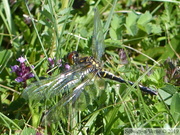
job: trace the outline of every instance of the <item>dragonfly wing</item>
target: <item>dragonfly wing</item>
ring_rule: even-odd
[[[90,65],[84,65],[82,66],[75,66],[77,67],[73,69],[57,76],[47,79],[42,80],[39,82],[34,83],[28,87],[23,91],[22,97],[26,99],[37,101],[39,101],[43,99],[47,98],[47,99],[57,95],[57,94],[67,92],[65,91],[69,91],[69,89],[74,87],[76,83],[80,82],[85,75],[88,74],[87,68],[86,67]]]
[[[94,54],[92,55],[94,55],[96,59],[100,61],[101,58],[103,54],[105,49],[104,40],[103,29],[100,18],[99,12],[97,8],[95,8],[94,11],[94,24],[93,39],[92,51]]]
[[[72,70],[66,72],[57,76],[42,80],[39,82],[34,83],[26,88],[23,92],[22,95],[23,98],[26,99],[32,100],[39,101],[43,99],[48,98],[55,96],[60,93],[66,92],[69,88],[74,86],[75,84],[81,80],[83,75],[87,72],[85,68],[86,67],[80,67],[78,66]]]
[[[81,94],[84,89],[85,86],[88,85],[91,80],[91,78],[90,80],[89,78],[85,80],[76,87],[73,89],[72,93],[66,96],[59,101],[57,105],[53,106],[43,118],[42,124],[43,122],[43,124],[48,123],[48,124],[56,122],[59,120],[68,116],[68,114],[75,115],[75,113],[79,110],[76,110],[77,108],[75,110],[77,111],[69,112],[72,111],[72,108],[75,108],[75,104],[77,103],[77,100]]]
[[[61,75],[47,79],[41,80],[40,82],[36,82],[27,87],[23,92],[22,95],[23,98],[26,99],[39,101],[45,98],[46,95],[47,97],[47,93],[49,89],[49,88],[58,82],[60,83],[61,82],[67,77],[69,77],[64,75],[64,74],[62,75]]]

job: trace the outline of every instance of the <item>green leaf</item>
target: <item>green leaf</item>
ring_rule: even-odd
[[[180,39],[179,41],[180,35],[180,34],[175,36],[174,36],[171,41],[170,43],[172,44],[166,44],[168,45],[164,46],[164,51],[160,58],[158,59],[167,59],[169,56],[171,58],[175,56],[175,52],[178,53],[180,53],[180,49],[179,44],[180,46]]]
[[[147,23],[149,24],[145,25],[145,29],[144,29],[147,34],[150,34],[152,31],[152,24],[151,23]]]
[[[21,135],[35,135],[36,134],[36,130],[32,128],[28,128],[26,127],[22,130]]]
[[[162,31],[160,25],[152,24],[152,33],[156,34],[160,34]]]
[[[180,93],[175,93],[172,98],[171,107],[171,112],[176,112],[180,114]]]
[[[128,17],[126,19],[126,24],[125,25],[128,31],[128,34],[134,35],[133,36],[137,34],[138,30],[137,25],[136,27],[136,22],[138,18],[138,17],[134,12],[130,12],[128,15]]]
[[[141,15],[137,22],[138,24],[139,25],[144,26],[148,25],[146,24],[152,20],[152,16],[149,11],[146,11],[145,13]]]
[[[109,33],[110,31],[110,35],[113,40],[117,40],[117,35],[115,30],[111,28],[110,29]]]
[[[115,14],[111,23],[111,27],[114,29],[118,29],[119,27],[119,20],[120,18],[116,15]]]
[[[173,95],[171,104],[170,109],[171,112],[173,116],[177,123],[180,119],[180,93],[177,93]]]
[[[163,90],[170,94],[176,94],[174,93],[178,92],[178,88],[176,86],[169,84],[168,83],[165,87],[161,88]]]
[[[147,50],[148,51],[142,52],[145,54],[151,57],[152,58],[157,58],[164,54],[165,52],[165,48],[163,47],[156,47],[156,49],[152,48]],[[147,57],[143,57],[145,56],[141,54],[139,55],[135,58],[135,59],[142,62],[148,61],[150,59]],[[167,57],[167,54],[166,55]]]
[[[172,95],[160,89],[159,88],[158,92],[161,96],[164,102],[168,105],[170,105],[172,101],[171,95],[172,97]]]
[[[136,24],[136,20],[138,19],[138,14],[137,16],[134,12],[130,12],[129,14],[128,12],[128,17],[126,19],[126,24],[129,28],[130,27],[135,24]]]

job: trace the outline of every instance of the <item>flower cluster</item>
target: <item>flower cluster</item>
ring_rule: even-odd
[[[18,77],[14,80],[17,82],[22,82],[24,83],[24,87],[26,87],[26,80],[34,77],[34,75],[31,70],[31,68],[33,68],[35,67],[33,66],[32,65],[30,69],[30,67],[26,66],[26,62],[25,64],[26,59],[25,58],[21,56],[21,57],[18,58],[17,61],[20,62],[20,65],[17,65],[11,66],[11,70],[13,70],[10,72],[14,72],[17,76]],[[52,69],[56,67],[54,66],[62,67],[62,61],[61,59],[57,61],[56,61],[55,57],[54,59],[50,58],[48,58],[49,65],[47,66],[49,67],[47,71],[48,74],[51,75],[52,75],[52,71],[50,70],[54,70]],[[68,70],[70,69],[70,66],[67,64],[66,63],[63,67],[63,69]]]
[[[16,60],[21,63],[19,64],[21,65],[17,65],[11,66],[12,72],[15,72],[18,77],[14,80],[18,82],[22,82],[26,83],[26,80],[30,78],[34,77],[34,75],[31,71],[30,67],[26,66],[25,61],[27,60],[23,57],[20,57]],[[34,66],[31,67],[34,68]]]
[[[57,61],[56,62],[56,58],[51,59],[53,58],[48,58],[49,65],[47,66],[49,67],[47,71],[48,74],[51,75],[52,75],[52,72],[51,71],[55,66],[62,67],[62,60],[61,59]],[[65,64],[64,66],[65,70],[69,70],[70,69],[70,65],[69,64]]]
[[[164,63],[163,66],[164,66],[166,70],[165,69],[166,75],[164,78],[165,82],[173,84],[177,86],[180,86],[180,67],[177,65],[180,65],[180,61],[175,59],[168,58]]]
[[[118,54],[119,54],[120,59],[121,61],[120,60],[121,64],[128,64],[127,54],[126,53],[124,49],[120,49]]]

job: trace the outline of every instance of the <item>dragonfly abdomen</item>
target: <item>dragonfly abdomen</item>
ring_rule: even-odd
[[[107,78],[121,83],[125,83],[131,85],[131,86],[135,84],[134,83],[130,81],[126,81],[120,77],[113,74],[107,71],[103,70],[102,70],[98,72],[98,76],[102,78]],[[147,87],[140,85],[138,85],[141,91],[143,91],[153,95],[157,95],[157,91],[155,91]],[[137,88],[137,86],[134,87]]]

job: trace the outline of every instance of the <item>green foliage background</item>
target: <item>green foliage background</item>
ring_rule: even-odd
[[[36,133],[46,134],[123,134],[124,128],[179,128],[180,114],[180,96],[179,92],[180,74],[179,63],[180,55],[180,12],[179,1],[148,0],[141,0],[135,1],[129,0],[125,1],[109,0],[87,0],[80,4],[80,0],[63,0],[59,1],[43,0],[45,1],[35,0],[24,1],[24,0],[13,1],[1,0],[0,5],[0,96],[0,134],[38,134]],[[88,86],[84,89],[90,94],[88,104],[77,106],[80,108],[77,112],[77,116],[72,118],[68,117],[61,118],[56,124],[42,126],[41,121],[44,111],[50,106],[54,104],[47,102],[41,103],[37,106],[34,106],[29,102],[21,98],[21,94],[24,89],[22,84],[14,81],[16,77],[11,71],[11,66],[19,64],[16,59],[21,56],[26,57],[29,63],[35,66],[36,77],[48,76],[46,70],[48,69],[47,58],[53,58],[62,59],[70,52],[76,50],[84,56],[92,56],[92,48],[93,23],[94,15],[93,8],[98,7],[100,12],[102,23],[111,25],[104,25],[105,37],[105,54],[102,59],[105,68],[110,71],[128,80],[135,82],[135,84],[141,83],[144,85],[157,90],[159,94],[157,96],[153,96],[143,93],[131,86],[123,84],[118,84],[110,80],[103,80],[97,79],[99,83]],[[121,58],[119,54],[121,48],[126,52],[128,64],[121,65]],[[87,97],[80,97],[81,101],[87,100]],[[31,83],[36,79],[29,79],[27,83]],[[56,71],[55,75],[62,71]]]

